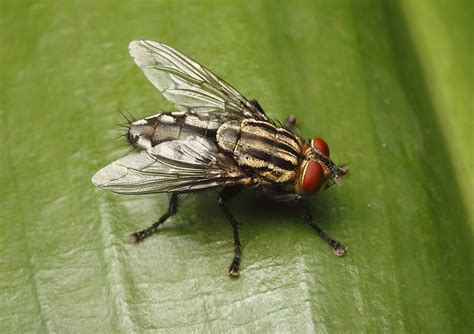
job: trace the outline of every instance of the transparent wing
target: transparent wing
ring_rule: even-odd
[[[189,192],[195,190],[220,186],[242,178],[237,168],[233,166],[231,161],[220,156],[214,143],[204,138],[198,137],[193,137],[186,140],[175,140],[162,143],[149,150],[128,155],[113,162],[99,171],[93,176],[92,181],[96,186],[116,193],[127,194],[136,194],[170,192]]]
[[[249,101],[230,85],[201,65],[174,49],[162,43],[152,41],[140,40],[129,43],[129,51],[135,62],[142,70],[153,85],[160,90],[167,99],[175,104],[177,108],[183,111],[193,111],[199,113],[206,113],[211,112],[220,114],[231,119],[254,118],[260,120],[269,121],[263,110],[256,101]]]

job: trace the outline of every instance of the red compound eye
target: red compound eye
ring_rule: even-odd
[[[317,161],[309,161],[304,168],[302,175],[302,179],[303,191],[306,193],[313,193],[319,190],[324,183],[325,179],[323,168],[321,166]]]
[[[330,153],[330,151],[327,143],[321,138],[318,137],[311,140],[311,146],[315,148],[325,155],[325,156],[329,157]]]

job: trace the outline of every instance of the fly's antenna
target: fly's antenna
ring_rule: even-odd
[[[344,165],[336,165],[334,162],[324,155],[315,150],[313,150],[312,154],[313,152],[314,159],[318,160],[329,170],[330,174],[332,177],[333,182],[339,186],[342,185],[342,181],[341,177],[342,177],[348,174],[348,168]]]

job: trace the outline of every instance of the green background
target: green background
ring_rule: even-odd
[[[473,331],[473,134],[473,2],[469,1],[178,1],[2,1],[0,5],[0,111],[1,119],[0,212],[0,325],[4,332],[142,332],[146,331],[273,332],[445,332],[467,333]],[[269,114],[280,121],[290,114],[296,114],[303,137],[325,137],[337,162],[349,164],[351,173],[342,186],[310,198],[313,213],[322,228],[351,247],[347,256],[338,259],[302,220],[300,211],[251,192],[234,200],[229,206],[242,224],[243,260],[241,278],[232,280],[225,273],[232,257],[232,232],[216,206],[214,192],[190,196],[181,202],[180,213],[155,235],[137,247],[129,243],[128,234],[156,220],[166,208],[166,195],[126,197],[97,190],[89,180],[95,171],[129,151],[116,123],[124,123],[119,108],[141,117],[172,108],[142,74],[128,55],[127,45],[131,40],[144,38],[162,41],[197,59],[238,88],[245,96],[257,98]]]

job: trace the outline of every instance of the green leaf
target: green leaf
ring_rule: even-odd
[[[50,1],[2,1],[0,5],[0,113],[1,119],[0,200],[0,328],[5,332],[230,332],[473,332],[473,169],[473,85],[472,1],[252,1],[66,2]],[[301,212],[251,191],[231,202],[230,208],[242,225],[240,231],[243,248],[242,275],[235,280],[225,273],[232,257],[232,233],[215,204],[215,191],[182,199],[178,216],[138,247],[129,243],[128,233],[145,227],[166,211],[166,195],[127,197],[96,190],[89,180],[95,171],[128,152],[124,139],[114,140],[122,132],[115,124],[124,122],[119,109],[141,117],[172,108],[146,79],[127,54],[127,46],[130,40],[145,38],[162,41],[195,58],[238,88],[245,96],[256,97],[268,113],[280,120],[293,113],[299,120],[299,129],[305,138],[319,136],[328,140],[335,161],[349,164],[351,174],[342,185],[309,199],[314,215],[325,231],[349,245],[349,254],[338,259],[301,219]]]

